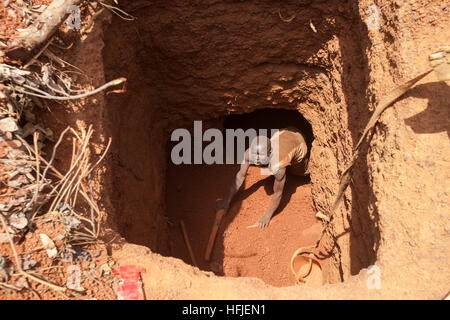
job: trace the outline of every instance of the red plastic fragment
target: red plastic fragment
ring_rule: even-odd
[[[142,283],[140,279],[140,273],[147,271],[142,267],[134,266],[133,264],[129,266],[120,266],[119,268],[112,271],[115,274],[119,274],[121,278],[121,281],[117,289],[118,300],[145,300],[144,293],[142,287]]]

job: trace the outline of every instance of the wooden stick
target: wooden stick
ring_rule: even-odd
[[[224,209],[223,209],[216,211],[216,216],[213,224],[208,243],[204,257],[206,261],[209,261],[214,244],[218,229],[219,229],[220,223],[224,214]]]
[[[180,220],[180,223],[184,238],[185,242],[187,247],[192,261],[197,268],[198,266],[198,265],[193,252],[187,233],[185,225],[183,221],[184,220]]]

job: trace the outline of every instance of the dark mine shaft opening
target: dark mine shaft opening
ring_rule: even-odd
[[[271,221],[269,227],[264,229],[247,227],[256,223],[265,212],[270,202],[273,192],[274,176],[261,175],[258,167],[250,167],[249,171],[243,186],[233,200],[229,213],[223,219],[218,231],[210,262],[204,261],[204,255],[214,218],[214,204],[216,199],[225,197],[235,176],[239,169],[239,165],[215,164],[211,165],[201,164],[186,164],[176,165],[170,162],[170,156],[166,177],[166,213],[168,220],[169,255],[179,258],[191,265],[197,265],[200,269],[214,272],[219,275],[238,277],[256,277],[274,286],[286,286],[295,284],[294,278],[289,272],[288,267],[291,256],[298,247],[312,245],[319,238],[321,226],[316,219],[313,212],[310,180],[308,176],[301,177],[288,174],[281,202]],[[221,130],[232,129],[276,129],[294,126],[303,132],[310,148],[312,139],[311,125],[296,110],[264,109],[247,114],[231,115],[217,121],[207,122],[205,127],[211,128],[218,124],[223,126]],[[185,225],[196,263],[191,259],[180,225],[181,220]],[[170,142],[169,149],[174,145]]]
[[[224,129],[236,129],[240,128],[244,130],[252,128],[257,131],[260,129],[267,129],[269,135],[271,129],[280,129],[288,127],[294,127],[300,130],[304,136],[309,150],[311,149],[313,138],[313,132],[310,123],[303,117],[301,113],[295,110],[277,109],[266,108],[266,109],[257,110],[253,112],[244,114],[233,114],[224,118],[223,125]]]

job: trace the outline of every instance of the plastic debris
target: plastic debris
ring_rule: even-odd
[[[5,118],[0,120],[0,130],[6,132],[13,132],[18,130],[19,128],[16,122],[13,118],[7,117]]]
[[[18,229],[22,229],[26,227],[28,223],[28,221],[23,213],[18,213],[20,214],[12,214],[9,220],[10,224],[14,227]]]
[[[40,233],[39,235],[41,239],[41,241],[43,245],[46,250],[47,255],[51,258],[55,257],[57,254],[57,249],[54,243],[46,234]]]
[[[22,267],[24,271],[30,270],[31,269],[36,266],[37,262],[36,260],[30,259],[31,260],[26,260],[22,261]]]
[[[145,300],[144,294],[142,286],[143,285],[140,279],[140,272],[147,272],[144,268],[132,265],[128,266],[122,266],[112,271],[115,274],[119,274],[121,278],[117,291],[118,300]]]

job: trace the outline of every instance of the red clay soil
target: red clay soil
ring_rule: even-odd
[[[289,270],[289,261],[294,251],[299,247],[313,245],[320,235],[321,226],[313,213],[309,179],[305,177],[288,176],[281,204],[271,221],[269,227],[264,229],[247,227],[255,224],[264,213],[270,202],[273,191],[273,176],[260,175],[260,168],[251,166],[242,190],[236,195],[229,213],[223,219],[217,236],[210,263],[206,262],[203,257],[215,215],[213,208],[216,199],[225,196],[239,167],[235,165],[185,165],[177,166],[170,164],[168,168],[167,205],[169,220],[171,224],[169,237],[172,248],[171,255],[180,258],[189,264],[193,264],[183,238],[180,226],[180,220],[184,221],[199,269],[212,271],[219,275],[234,277],[256,277],[273,286],[288,286],[296,283]]]

